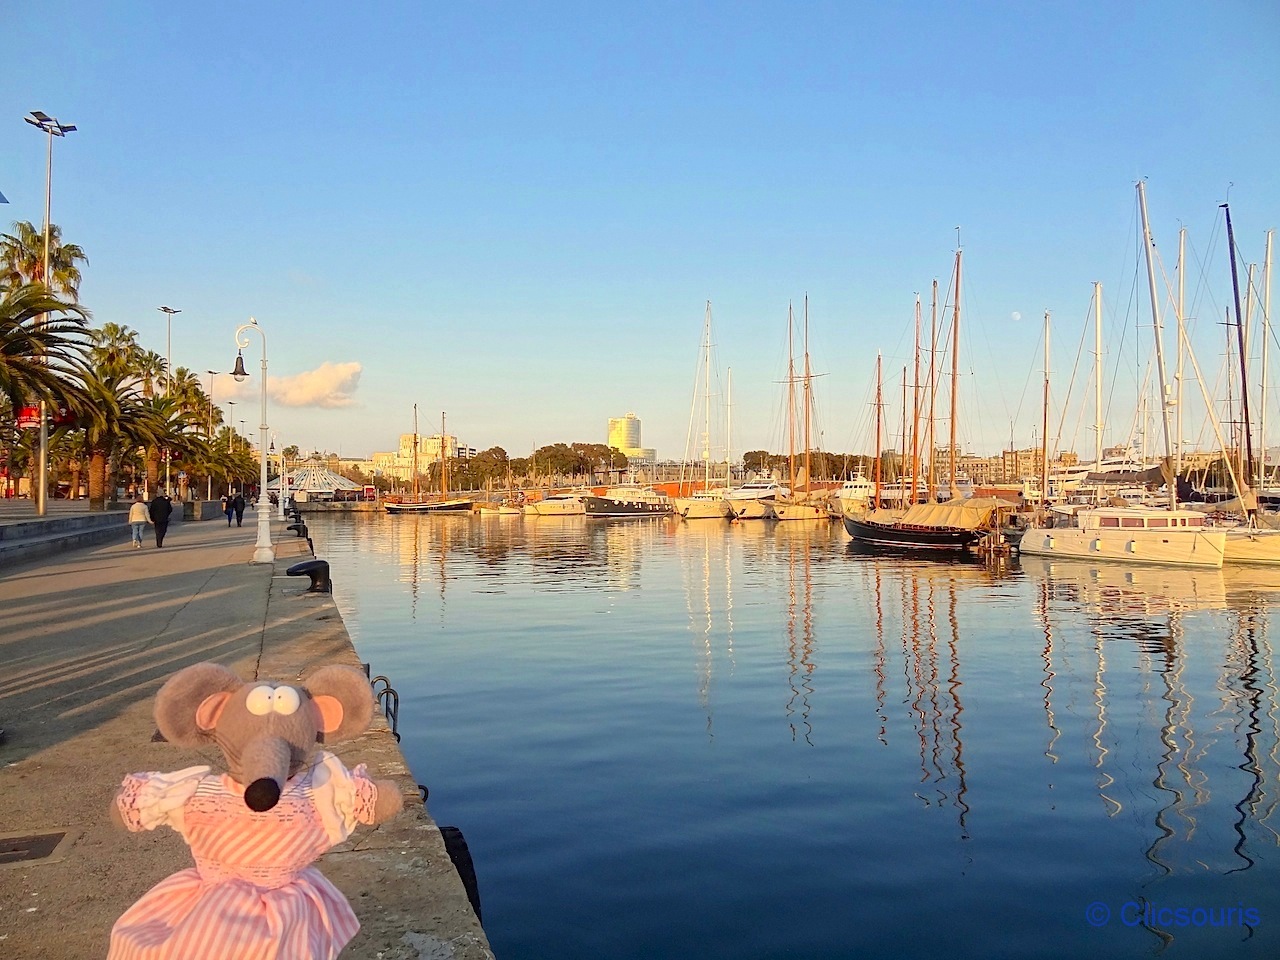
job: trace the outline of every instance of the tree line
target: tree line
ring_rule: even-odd
[[[0,455],[0,491],[12,494],[18,477],[28,477],[33,491],[37,480],[38,416],[32,424],[32,409],[43,401],[50,414],[48,496],[77,496],[86,487],[90,509],[104,509],[119,486],[157,490],[166,459],[179,496],[211,484],[218,490],[228,490],[256,477],[258,460],[246,439],[238,435],[203,390],[198,375],[182,366],[169,371],[166,358],[141,346],[137,331],[115,322],[91,327],[91,311],[79,301],[80,265],[89,262],[80,246],[63,242],[59,226],[49,225],[49,271],[44,275],[44,234],[29,222],[18,221],[10,233],[0,234]]]

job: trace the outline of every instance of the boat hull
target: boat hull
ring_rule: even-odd
[[[811,520],[832,520],[831,511],[826,501],[802,502],[789,502],[781,500],[775,500],[772,507],[774,517],[780,521]]]
[[[1224,562],[1230,564],[1237,563],[1280,564],[1280,530],[1234,528],[1225,530],[1226,536]]]
[[[394,514],[453,512],[471,512],[475,502],[467,498],[457,498],[453,499],[429,502],[389,503],[384,505],[387,512]]]
[[[702,519],[726,519],[731,516],[728,502],[722,498],[688,498],[678,497],[671,500],[674,513],[687,520]]]
[[[773,516],[772,509],[773,500],[768,498],[760,499],[738,499],[729,501],[730,514],[734,519],[743,520],[753,519],[758,520],[771,518]]]
[[[1211,568],[1221,568],[1226,550],[1226,532],[1202,530],[1170,531],[1137,529],[1063,528],[1032,526],[1025,531],[1018,546],[1020,553],[1033,556],[1060,557],[1116,562],[1166,564]]]
[[[586,511],[581,497],[563,498],[550,498],[527,505],[524,510],[535,515],[546,517],[579,516],[584,515]]]
[[[667,502],[636,500],[626,500],[590,495],[581,497],[586,517],[595,518],[607,518],[611,517],[632,518],[654,517],[667,516],[671,511],[671,505]]]
[[[856,542],[896,548],[926,551],[967,552],[982,535],[980,531],[963,529],[910,527],[876,523],[846,515],[843,519],[845,529]]]

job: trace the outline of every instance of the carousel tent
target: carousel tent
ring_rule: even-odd
[[[360,485],[327,469],[320,461],[303,461],[288,472],[290,495],[305,494],[301,499],[318,500],[333,499],[335,491],[362,490]],[[268,483],[268,492],[278,492],[281,480],[277,478]]]

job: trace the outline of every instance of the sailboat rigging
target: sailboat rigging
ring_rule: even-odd
[[[944,503],[912,503],[904,509],[877,509],[860,516],[846,511],[843,520],[847,532],[856,543],[916,551],[953,553],[967,551],[992,527],[999,508],[1008,505],[993,499],[960,499],[956,478],[956,384],[958,377],[958,335],[960,312],[961,249],[956,250],[954,272],[955,301],[952,334],[952,372],[949,480],[951,499]],[[881,450],[877,449],[877,487],[879,487],[879,463]],[[877,375],[877,406],[879,402],[879,375]]]
[[[413,459],[413,499],[395,503],[389,502],[385,504],[385,509],[391,514],[447,512],[470,512],[475,504],[472,497],[449,497],[448,463],[446,447],[448,438],[445,427],[445,415],[442,411],[439,457],[441,487],[439,496],[428,499],[422,499],[419,492],[419,480],[417,458],[418,454],[419,438],[417,430],[417,408],[415,404],[414,411]]]

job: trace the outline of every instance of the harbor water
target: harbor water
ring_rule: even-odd
[[[317,554],[331,562],[336,600],[361,656],[399,690],[402,746],[437,822],[462,828],[475,861],[486,929],[499,960],[1000,957],[1270,957],[1280,954],[1280,717],[1272,636],[1280,572],[1240,569],[1200,571],[1037,561],[933,562],[855,552],[839,524],[553,518],[308,514]]]

